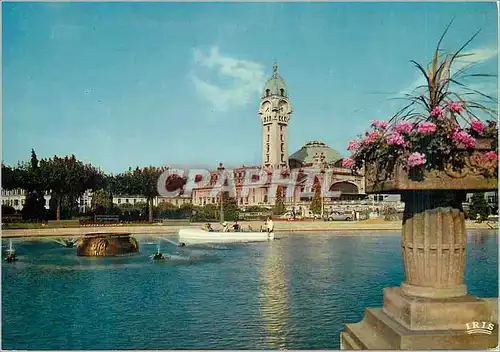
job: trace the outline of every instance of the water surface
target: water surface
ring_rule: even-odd
[[[178,248],[163,240],[161,250],[172,255],[171,261],[152,262],[149,257],[157,249],[156,238],[139,237],[141,254],[116,258],[76,258],[75,251],[49,241],[13,241],[21,260],[12,264],[2,263],[2,348],[7,349],[67,350],[79,349],[339,349],[339,332],[345,324],[361,320],[366,307],[382,306],[382,288],[389,286],[398,286],[404,278],[400,249],[400,237],[398,233],[334,235],[328,234],[295,234],[271,242],[261,243]],[[498,296],[498,239],[494,232],[469,232],[465,281],[471,294],[483,297]]]

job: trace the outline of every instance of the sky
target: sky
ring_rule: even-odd
[[[438,40],[449,21],[456,18],[441,46],[447,50],[456,50],[480,28],[480,33],[468,47],[482,72],[498,74],[497,4],[493,3],[464,2],[454,3],[57,3],[4,3],[2,7],[3,108],[2,113],[2,161],[11,165],[28,158],[33,147],[40,158],[75,154],[79,160],[91,163],[110,173],[118,173],[135,166],[204,164],[249,165],[261,164],[262,129],[258,110],[260,95],[276,59],[279,72],[286,82],[293,110],[289,125],[289,150],[291,154],[310,140],[321,140],[345,156],[348,141],[368,128],[371,120],[388,119],[395,113],[400,103],[391,99],[421,83],[420,75],[409,59],[425,64],[430,60]],[[473,86],[488,94],[498,95],[497,79],[479,79]]]

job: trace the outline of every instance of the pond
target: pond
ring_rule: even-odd
[[[404,278],[400,248],[400,233],[356,233],[337,235],[330,233],[284,234],[274,242],[226,245],[177,247],[156,237],[136,236],[141,245],[139,255],[111,258],[84,258],[75,256],[75,250],[49,240],[14,240],[19,259],[16,263],[2,263],[2,345],[4,349],[68,350],[143,349],[339,349],[339,332],[345,324],[361,321],[366,307],[380,307],[382,303],[382,288],[389,286],[398,286]],[[498,297],[498,238],[492,230],[468,233],[467,262],[465,281],[471,294],[483,297]],[[157,247],[160,242],[162,251],[172,256],[169,261],[151,261],[150,256]],[[175,236],[167,235],[167,239],[176,240]]]

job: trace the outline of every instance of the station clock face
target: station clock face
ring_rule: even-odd
[[[269,114],[271,111],[271,103],[268,101],[266,101],[262,103],[261,108],[261,113],[264,114]]]
[[[279,113],[282,114],[287,114],[288,112],[288,103],[285,101],[280,101],[279,106]]]
[[[287,123],[289,118],[290,109],[289,104],[285,101],[283,100],[279,102],[278,109],[278,121]]]
[[[262,123],[266,124],[272,121],[272,106],[270,102],[268,101],[264,101],[261,105],[260,112],[262,116]]]

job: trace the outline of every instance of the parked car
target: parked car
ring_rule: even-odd
[[[291,212],[287,212],[279,217],[282,219],[285,219],[290,220],[294,219],[293,213]],[[295,220],[302,219],[302,216],[295,214]]]
[[[329,221],[349,221],[353,220],[352,218],[352,214],[346,213],[337,212],[333,212],[328,215],[328,217],[324,220]]]

